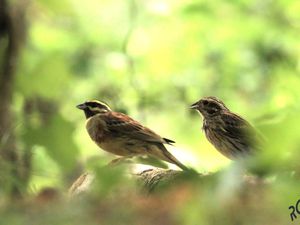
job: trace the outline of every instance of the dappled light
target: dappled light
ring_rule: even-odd
[[[300,92],[300,4],[298,0],[252,1],[248,0],[226,1],[217,0],[213,1],[130,0],[124,1],[107,0],[99,1],[54,0],[18,1],[0,0],[0,224],[171,224],[229,224],[288,224],[299,220],[300,126],[299,108]],[[222,122],[216,125],[218,131],[231,137],[220,144],[222,138],[216,133],[205,134],[207,127],[203,126],[203,118],[207,126],[219,108],[225,109],[226,116],[231,113],[238,114],[243,119],[229,118],[227,128]],[[215,96],[225,104],[199,108],[192,110],[189,106],[207,96]],[[246,139],[255,135],[260,137],[259,150],[251,152],[253,142]],[[101,122],[86,127],[86,120],[97,114]],[[102,107],[87,103],[101,101]],[[89,108],[75,108],[80,104],[87,104]]]

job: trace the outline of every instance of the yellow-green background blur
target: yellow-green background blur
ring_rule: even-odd
[[[93,99],[105,101],[116,111],[124,112],[161,135],[176,141],[176,146],[168,148],[184,163],[200,172],[228,171],[232,163],[216,151],[206,139],[201,130],[202,122],[200,115],[190,110],[188,106],[204,96],[218,96],[233,111],[245,118],[263,133],[269,141],[260,160],[260,170],[267,170],[267,174],[286,172],[282,177],[277,178],[273,186],[264,193],[268,200],[262,203],[272,212],[268,216],[260,215],[261,220],[271,224],[290,222],[288,206],[298,201],[300,182],[297,177],[290,177],[290,171],[300,171],[299,163],[300,125],[299,113],[300,87],[300,0],[276,0],[272,1],[240,0],[229,1],[217,0],[208,1],[196,0],[181,1],[177,0],[129,0],[125,1],[109,0],[36,0],[27,2],[27,37],[17,69],[12,105],[16,118],[15,129],[19,146],[22,151],[32,151],[32,172],[27,192],[33,194],[46,187],[52,187],[64,190],[79,174],[98,161],[104,164],[114,158],[98,148],[90,139],[85,130],[85,118],[83,112],[75,108],[77,104]],[[212,207],[208,212],[202,206],[208,204],[198,199],[182,210],[178,217],[182,224],[210,224],[204,215],[213,213]],[[216,194],[209,191],[210,187],[207,183],[204,189],[207,196],[203,201],[207,201]],[[271,215],[276,215],[280,218],[273,221]],[[225,220],[223,224],[234,224]],[[198,212],[197,204],[201,205]],[[249,224],[241,222],[236,224]]]

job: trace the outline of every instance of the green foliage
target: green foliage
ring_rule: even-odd
[[[59,115],[56,115],[49,119],[49,120],[45,126],[34,128],[27,128],[24,134],[23,138],[28,146],[33,146],[38,145],[46,147],[47,152],[63,169],[67,170],[73,168],[78,154],[78,148],[75,144],[71,136],[74,126]]]
[[[299,119],[300,82],[299,71],[300,47],[299,36],[300,4],[298,0],[254,1],[247,0],[225,1],[179,1],[163,0],[140,1],[130,0],[126,1],[96,0],[83,2],[74,0],[37,0],[28,2],[28,21],[27,40],[21,54],[14,89],[12,107],[16,114],[16,126],[17,144],[30,158],[31,175],[25,198],[34,199],[30,207],[12,206],[0,200],[0,224],[23,224],[22,220],[35,224],[97,224],[100,217],[107,224],[159,224],[287,224],[290,220],[288,207],[299,199],[299,144],[300,136]],[[105,165],[112,159],[89,139],[84,126],[85,116],[74,107],[88,99],[97,99],[105,101],[114,109],[128,114],[165,137],[176,140],[176,146],[169,149],[185,164],[201,172],[223,171],[202,180],[176,186],[169,196],[161,195],[145,200],[143,196],[131,196],[135,183],[128,177],[127,164],[113,169]],[[266,138],[264,149],[260,155],[242,165],[231,163],[217,152],[207,141],[201,130],[201,118],[189,110],[188,106],[207,94],[222,98],[228,107],[254,124]],[[62,198],[57,206],[36,207],[35,197],[45,188],[66,189],[71,180],[87,168],[95,174],[95,184],[91,194],[71,203]],[[266,187],[256,186],[248,189],[241,185],[240,173],[246,170],[273,183]],[[1,168],[0,182],[8,179]],[[5,162],[0,161],[0,168],[7,167]],[[4,185],[0,190],[0,195],[5,195]],[[86,167],[77,170],[82,164]],[[27,215],[33,216],[32,222]],[[181,201],[177,196],[183,196]]]

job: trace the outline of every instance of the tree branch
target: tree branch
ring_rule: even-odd
[[[26,1],[22,1],[14,4],[6,0],[0,0],[0,43],[2,47],[0,53],[0,94],[1,98],[0,111],[0,160],[1,170],[9,170],[1,173],[7,173],[12,176],[5,176],[9,178],[2,182],[10,187],[13,196],[14,194],[19,195],[21,186],[20,182],[22,175],[20,168],[20,160],[16,145],[14,130],[14,120],[11,108],[13,95],[13,88],[17,65],[21,46],[24,40],[25,22]]]
[[[136,173],[134,178],[143,183],[143,187],[142,189],[147,192],[151,192],[155,190],[160,184],[164,183],[168,183],[177,178],[179,174],[186,173],[183,171],[172,170],[168,169],[155,168],[153,169],[148,169],[137,174]],[[70,196],[75,196],[81,193],[87,192],[92,184],[95,178],[94,174],[88,173],[84,173],[78,178],[76,180],[72,185],[68,191]]]

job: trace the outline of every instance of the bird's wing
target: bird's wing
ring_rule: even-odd
[[[226,114],[222,114],[222,120],[225,124],[224,129],[225,134],[231,138],[233,138],[239,140],[243,144],[247,146],[254,146],[258,145],[260,141],[259,140],[258,134],[255,129],[255,128],[250,125],[246,120],[239,116],[235,114],[231,113],[230,114],[224,113]]]
[[[113,135],[118,136],[126,136],[131,138],[149,142],[170,144],[175,142],[171,140],[163,138],[151,130],[149,128],[145,127],[138,122],[123,113],[113,112],[108,113],[106,116],[102,118],[106,121],[107,128]]]

